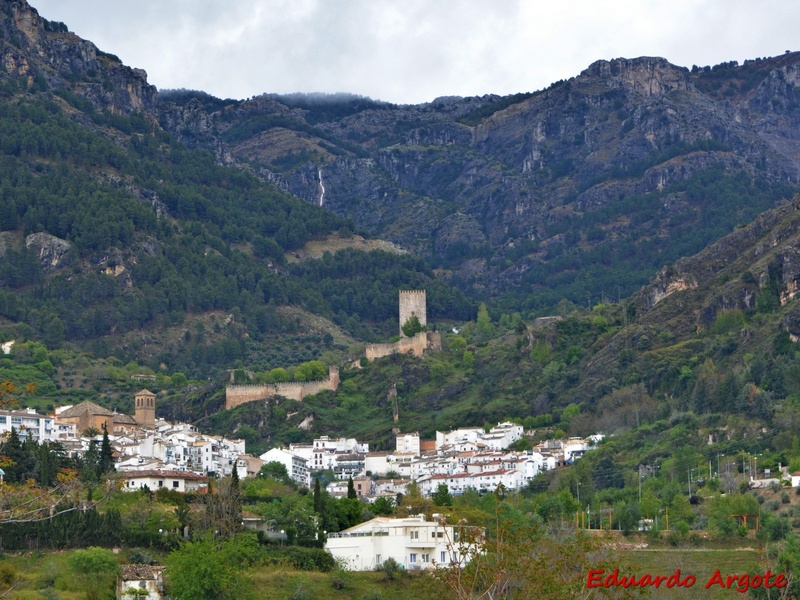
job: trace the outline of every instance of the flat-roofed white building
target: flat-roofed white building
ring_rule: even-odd
[[[259,456],[259,458],[265,464],[271,462],[277,462],[284,465],[289,476],[300,485],[310,487],[310,475],[307,460],[287,450],[279,448],[274,448]]]
[[[437,521],[426,521],[424,515],[405,518],[378,517],[338,533],[329,534],[324,548],[336,559],[341,560],[348,570],[359,571],[373,570],[391,557],[408,570],[432,569],[436,563],[446,565],[459,560],[452,549],[457,544],[460,528],[442,524]]]
[[[513,490],[520,489],[526,482],[524,475],[521,471],[506,469],[499,469],[492,471],[484,471],[473,473],[465,473],[446,475],[434,475],[421,477],[417,482],[423,495],[429,496],[435,492],[440,484],[445,484],[452,495],[459,495],[469,488],[473,489],[480,493],[490,493],[496,491],[501,483],[506,490]]]
[[[420,437],[418,432],[412,433],[398,433],[396,436],[396,451],[399,453],[409,453],[419,457],[420,453]]]
[[[0,411],[0,435],[9,433],[13,427],[17,432],[20,438],[23,439],[30,435],[34,441],[40,443],[44,441],[58,441],[59,437],[58,428],[56,427],[54,418],[36,413],[35,409],[23,409],[15,411]]]
[[[484,432],[482,428],[478,427],[467,427],[445,432],[436,431],[436,449],[439,450],[446,446],[457,447],[461,444],[468,443],[477,443],[480,437]]]
[[[128,471],[122,473],[123,491],[136,491],[146,486],[149,490],[154,492],[162,488],[180,492],[196,491],[206,487],[208,482],[208,477],[206,476],[184,471],[153,470],[145,471]]]

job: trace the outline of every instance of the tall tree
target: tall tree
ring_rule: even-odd
[[[107,429],[107,427],[103,426],[103,434],[98,462],[98,473],[102,475],[103,474],[108,473],[114,470],[114,466],[113,449],[111,445]]]
[[[206,508],[203,523],[206,529],[212,530],[222,537],[233,537],[241,528],[241,517],[242,503],[241,490],[239,484],[238,475],[219,480],[215,493],[206,496]]]

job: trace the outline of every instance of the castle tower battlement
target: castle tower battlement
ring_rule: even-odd
[[[416,317],[422,326],[427,327],[426,298],[426,290],[399,290],[399,332],[402,337],[404,334],[402,328],[411,317]]]

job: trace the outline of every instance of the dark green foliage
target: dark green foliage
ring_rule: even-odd
[[[272,461],[263,465],[258,473],[257,477],[269,477],[288,485],[295,485],[294,481],[290,477],[284,464],[276,461]]]
[[[107,428],[103,427],[103,436],[98,461],[98,466],[97,466],[99,473],[104,474],[114,471],[113,449],[110,443]]]
[[[307,261],[292,268],[292,273],[313,287],[319,299],[306,307],[326,315],[325,302],[330,308],[330,314],[335,322],[355,335],[367,339],[373,339],[373,335],[364,325],[364,321],[379,324],[381,335],[386,336],[396,332],[397,294],[398,289],[427,289],[428,323],[443,319],[467,320],[473,314],[474,304],[464,294],[434,278],[431,268],[421,258],[378,251],[366,253],[354,250],[342,250],[334,255],[327,253],[319,260]]]
[[[484,119],[499,111],[504,109],[512,105],[523,101],[535,95],[535,93],[519,93],[503,97],[493,102],[484,105],[470,112],[459,120],[466,125],[474,126],[480,123]]]
[[[113,547],[121,544],[126,534],[119,511],[110,510],[100,513],[94,508],[80,510],[76,507],[62,504],[55,507],[55,515],[50,519],[38,521],[0,524],[0,536],[2,536],[3,548],[8,551],[28,550],[32,547],[58,549],[94,546]]]
[[[285,265],[284,251],[298,247],[315,236],[336,231],[347,233],[352,226],[345,220],[289,196],[243,172],[216,165],[211,153],[186,148],[138,114],[124,116],[96,111],[86,99],[62,87],[58,93],[70,105],[117,134],[108,137],[69,118],[54,101],[31,98],[14,104],[0,102],[0,230],[19,229],[23,235],[44,231],[72,243],[67,266],[97,259],[111,247],[122,251],[106,266],[127,268],[133,288],[93,268],[79,277],[63,269],[47,278],[34,254],[23,247],[9,247],[0,262],[0,316],[28,324],[53,348],[66,341],[81,341],[156,325],[176,325],[188,314],[214,310],[233,312],[255,342],[269,334],[290,333],[294,324],[279,320],[274,306],[292,303],[332,318],[357,335],[373,340],[372,323],[381,329],[396,312],[396,288],[428,287],[432,312],[443,318],[464,318],[467,299],[434,279],[429,267],[417,258],[348,253],[314,267],[297,266],[290,276],[276,274],[271,265]],[[189,336],[182,356],[161,358],[194,376],[201,367],[226,365],[252,352],[235,331],[226,339],[204,340]],[[94,175],[98,170],[110,170],[126,181],[125,185]]]
[[[421,324],[419,320],[416,316],[411,316],[402,326],[402,330],[404,335],[408,337],[414,337],[418,333],[426,330],[426,328]]]
[[[453,499],[446,484],[439,484],[436,491],[432,494],[431,499],[436,506],[452,506]]]
[[[575,241],[564,246],[552,245],[546,261],[532,263],[521,282],[533,287],[533,293],[509,292],[503,304],[516,309],[537,310],[554,305],[563,297],[585,305],[587,297],[598,298],[602,293],[626,296],[646,283],[656,270],[668,262],[696,253],[713,241],[727,234],[736,226],[750,221],[781,198],[791,197],[793,192],[790,186],[758,178],[753,180],[748,176],[727,174],[723,166],[718,164],[682,182],[666,187],[663,191],[640,196],[626,196],[580,216],[563,220],[549,227],[547,236],[564,232]],[[580,243],[584,234],[617,218],[619,214],[625,214],[638,233],[585,244]],[[679,212],[666,210],[661,199],[678,193],[688,201],[688,208]],[[759,293],[759,310],[764,312],[774,309],[777,298],[769,287]],[[666,226],[670,231],[670,244],[662,248],[657,238],[645,233]]]

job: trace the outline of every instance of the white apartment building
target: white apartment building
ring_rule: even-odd
[[[59,428],[56,426],[54,418],[36,413],[34,409],[30,408],[16,411],[0,411],[0,436],[9,433],[13,427],[16,431],[22,440],[30,435],[34,441],[40,443],[44,441],[59,441]]]
[[[344,438],[332,439],[327,436],[322,436],[313,441],[312,448],[312,458],[309,468],[315,471],[319,470],[334,469],[336,460],[337,454],[359,454],[366,455],[369,451],[369,444],[358,443],[355,438]]]
[[[480,439],[486,446],[493,450],[501,450],[505,449],[518,440],[522,439],[524,432],[523,426],[509,422],[503,422],[494,427],[488,432],[483,434]]]
[[[481,427],[461,428],[447,432],[436,432],[436,451],[448,450],[463,451],[474,451],[479,449],[498,450],[503,450],[523,437],[524,431],[523,426],[508,422],[502,422],[485,433]]]
[[[468,443],[476,444],[481,436],[484,432],[482,428],[478,427],[466,427],[446,432],[436,431],[436,450],[438,451],[445,447],[456,447],[461,444]]]
[[[279,448],[274,448],[259,456],[259,458],[265,464],[271,462],[277,462],[284,465],[289,476],[300,485],[310,488],[310,474],[307,460],[287,450]]]
[[[436,521],[426,521],[424,515],[406,518],[398,518],[378,517],[338,533],[329,534],[324,548],[336,559],[342,560],[348,570],[359,571],[370,571],[381,565],[385,560],[392,558],[408,570],[432,569],[436,563],[447,565],[458,559],[448,547],[458,540],[458,529],[448,525],[443,525]]]
[[[420,453],[420,437],[418,432],[412,433],[400,433],[396,435],[396,451],[399,453],[409,453],[419,457]]]
[[[508,469],[499,469],[499,470],[447,475],[439,475],[425,476],[417,481],[423,495],[429,496],[435,492],[440,484],[446,484],[451,495],[459,495],[468,489],[473,489],[480,493],[491,493],[497,490],[498,486],[502,484],[505,489],[510,491],[521,488],[526,482],[522,472]]]

